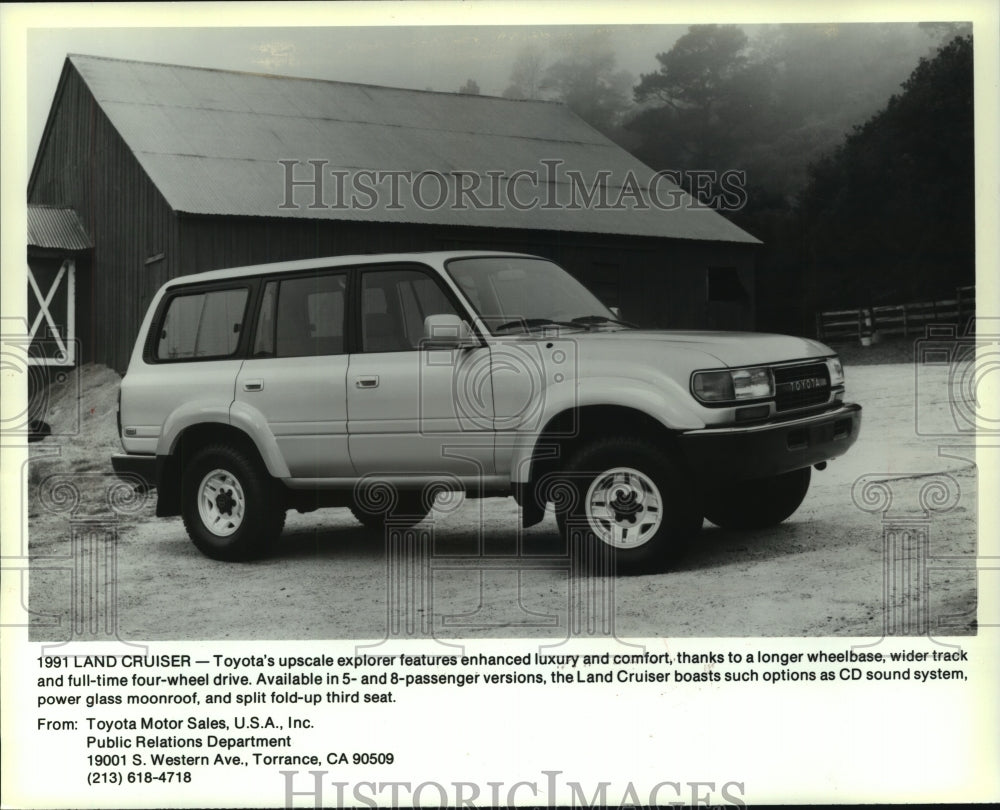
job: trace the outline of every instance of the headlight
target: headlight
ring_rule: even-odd
[[[698,372],[693,375],[692,390],[697,398],[705,402],[718,402],[734,400],[734,386],[731,373],[727,371],[719,372]]]
[[[827,364],[829,369],[830,379],[830,384],[832,388],[843,386],[845,382],[845,378],[841,361],[838,357],[833,357],[827,359]]]
[[[697,399],[707,403],[716,403],[733,402],[766,398],[774,396],[774,385],[772,371],[768,368],[748,368],[719,371],[696,372],[692,379],[692,390]]]

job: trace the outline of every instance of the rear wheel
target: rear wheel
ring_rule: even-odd
[[[182,478],[182,511],[185,527],[193,543],[202,553],[214,559],[230,561],[248,559],[258,555],[269,543],[280,535],[285,519],[285,507],[280,494],[259,462],[244,450],[228,445],[213,445],[198,451],[184,472]]]
[[[811,469],[807,467],[802,469],[776,476],[733,483],[711,495],[706,510],[706,518],[719,527],[729,529],[758,529],[773,526],[783,521],[796,511],[804,499],[809,487],[811,476]]]
[[[598,564],[607,573],[635,574],[662,570],[679,554],[700,527],[702,519],[697,494],[677,463],[667,454],[638,439],[628,437],[600,439],[585,445],[568,462],[564,482],[569,488],[569,502],[557,508],[557,517],[562,533],[573,550]]]

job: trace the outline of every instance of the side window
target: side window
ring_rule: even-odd
[[[417,349],[423,336],[424,319],[431,314],[459,314],[446,296],[439,283],[429,275],[415,270],[366,271],[362,275],[362,349],[366,352],[408,351]]]
[[[346,274],[340,273],[284,280],[280,282],[277,293],[273,357],[285,357],[344,354],[344,325]],[[261,319],[266,315],[262,306]],[[261,325],[258,324],[258,339]]]
[[[156,356],[160,360],[177,360],[222,358],[231,356],[237,351],[249,290],[242,288],[178,295],[169,302],[166,313],[161,324]]]

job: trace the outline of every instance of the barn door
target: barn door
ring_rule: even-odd
[[[75,338],[75,302],[76,266],[74,258],[52,259],[37,257],[28,263],[27,275],[29,288],[28,303],[29,333],[29,363],[33,365],[54,366],[71,366],[76,363]]]

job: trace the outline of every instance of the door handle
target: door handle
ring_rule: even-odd
[[[243,390],[249,392],[262,391],[264,384],[262,379],[251,379],[243,381]]]
[[[359,377],[355,380],[356,387],[365,389],[378,387],[379,383],[379,378],[376,374],[371,376]]]

